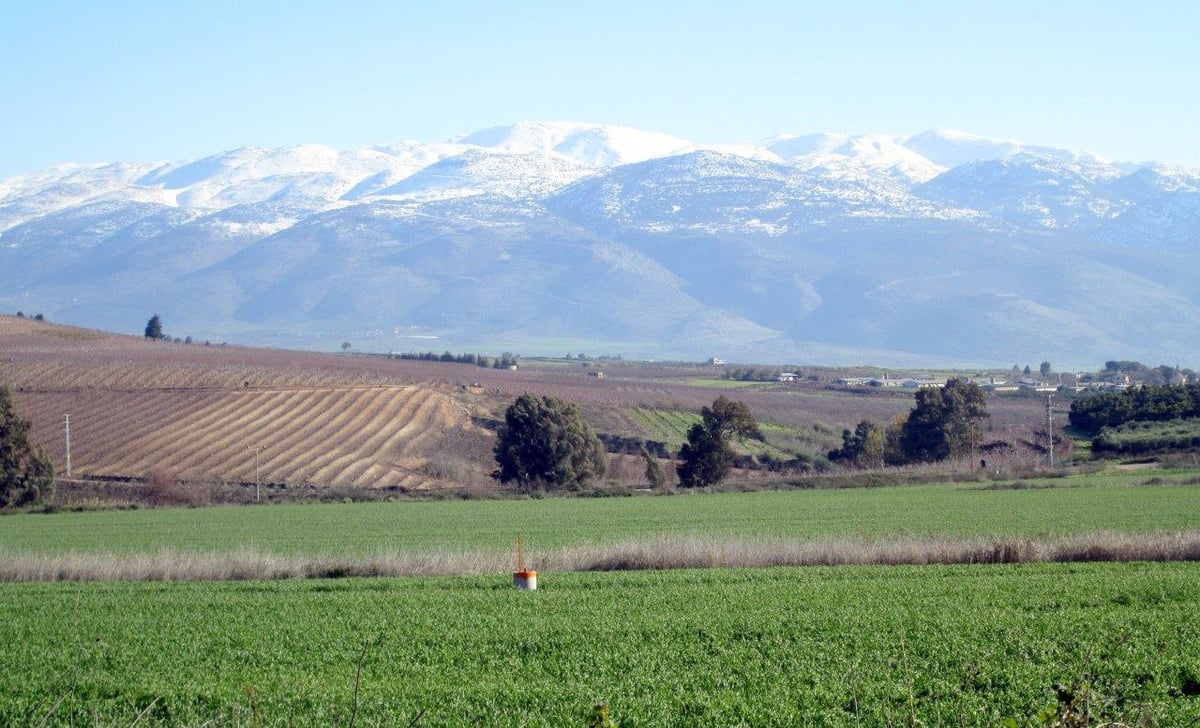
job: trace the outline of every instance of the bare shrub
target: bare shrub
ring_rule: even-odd
[[[158,506],[179,506],[198,505],[200,501],[199,494],[181,483],[175,473],[163,467],[157,466],[147,471],[144,477],[144,501],[150,504]]]
[[[610,481],[626,486],[641,486],[646,484],[645,471],[645,462],[638,456],[611,454],[607,457],[609,463],[606,477]]]
[[[481,479],[482,474],[477,463],[456,455],[444,453],[438,453],[429,458],[421,468],[422,472],[432,478],[465,485],[475,483]]]

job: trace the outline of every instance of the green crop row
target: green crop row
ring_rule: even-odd
[[[1092,452],[1099,454],[1120,454],[1135,455],[1172,450],[1200,449],[1200,419],[1182,419],[1163,422],[1138,421],[1125,423],[1116,427],[1103,429],[1099,435],[1092,440],[1091,445]]]
[[[637,407],[631,410],[636,421],[649,433],[651,438],[665,442],[673,449],[678,449],[686,439],[687,433],[692,426],[700,421],[700,416],[694,413],[672,410]]]
[[[792,426],[760,421],[759,425],[765,441],[761,444],[754,441],[748,441],[736,444],[739,450],[751,454],[767,453],[788,460],[795,452],[805,452],[811,455],[824,454],[828,444],[836,439],[813,428]],[[677,450],[686,440],[687,434],[691,427],[700,421],[700,416],[696,413],[640,407],[629,410],[635,420],[652,438],[665,442],[673,450]]]
[[[1003,537],[1078,535],[1098,532],[1139,533],[1174,532],[1200,528],[1200,486],[1193,471],[1161,472],[1153,485],[1145,485],[1145,472],[1022,481],[1023,489],[997,489],[986,483],[941,484],[917,486],[589,499],[551,498],[537,500],[451,501],[136,510],[0,516],[0,550],[31,553],[94,552],[136,553],[167,549],[208,552],[234,551],[245,547],[279,554],[362,554],[382,550],[434,550],[510,549],[515,531],[522,530],[530,548],[554,548],[583,543],[612,543],[664,535],[812,538],[845,537],[884,538],[896,536]]]
[[[256,725],[585,726],[601,702],[620,726],[968,725],[1038,725],[1038,716],[1056,715],[1063,725],[1189,725],[1200,712],[1200,574],[1196,564],[1087,564],[947,567],[864,567],[565,574],[542,574],[538,592],[515,592],[504,576],[283,582],[38,584],[0,585],[6,616],[0,623],[0,725]]]

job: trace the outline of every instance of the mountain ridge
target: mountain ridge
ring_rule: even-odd
[[[327,349],[335,339],[378,350],[405,349],[432,336],[446,347],[486,346],[556,354],[563,344],[636,356],[842,363],[858,360],[998,363],[1053,357],[1087,366],[1113,357],[1196,361],[1200,327],[1200,270],[1200,173],[1180,165],[1113,163],[1091,154],[937,129],[914,135],[782,134],[752,144],[707,145],[633,128],[570,122],[520,122],[433,144],[406,142],[341,151],[315,144],[272,149],[245,147],[186,161],[57,166],[0,181],[0,307],[45,313],[58,320],[123,331],[158,310],[180,334]]]

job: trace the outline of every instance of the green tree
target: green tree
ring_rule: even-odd
[[[161,320],[158,314],[154,314],[149,320],[145,327],[144,334],[145,338],[160,340],[164,338]]]
[[[900,445],[907,462],[933,462],[968,454],[980,439],[979,422],[988,416],[982,388],[978,384],[959,379],[950,379],[944,387],[933,389],[922,389],[916,393],[916,404],[901,429]]]
[[[494,450],[495,458],[500,467],[499,477],[502,482],[516,482],[521,490],[530,490],[543,485],[562,486],[578,486],[593,477],[602,477],[607,469],[604,446],[583,418],[577,406],[552,397],[541,397],[527,394],[521,396],[506,410],[504,423],[500,426]]]
[[[55,483],[54,469],[49,457],[39,448],[33,449],[28,441],[30,422],[19,417],[13,408],[8,388],[0,385],[0,507],[22,506],[47,501],[52,497]]]
[[[662,489],[666,484],[666,476],[658,460],[643,444],[640,450],[640,454],[645,464],[645,476],[649,484],[656,489]]]
[[[730,401],[722,395],[715,400],[712,406],[703,408],[701,414],[702,420],[690,428],[687,439],[680,452],[680,463],[677,467],[681,487],[702,487],[717,484],[727,475],[737,455],[728,441],[732,438],[742,440],[749,438],[761,440],[762,436],[755,420],[748,407],[742,402]]]
[[[1039,370],[1041,375],[1043,379],[1048,378],[1052,371],[1052,367],[1050,361],[1043,361],[1040,366]]]
[[[904,465],[907,461],[902,444],[904,428],[910,414],[906,412],[895,416],[884,429],[883,438],[883,448],[884,464],[894,466]]]
[[[862,420],[852,433],[848,428],[842,431],[843,444],[842,448],[830,451],[827,457],[832,461],[841,461],[853,466],[865,468],[875,468],[883,466],[885,436],[883,428],[877,424],[868,420]]]

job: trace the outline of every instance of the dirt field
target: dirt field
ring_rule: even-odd
[[[172,344],[43,324],[27,319],[0,316],[0,381],[12,388],[18,411],[34,422],[33,438],[50,453],[61,475],[67,463],[63,415],[71,415],[72,476],[141,478],[154,471],[185,480],[311,484],[420,489],[444,485],[437,468],[429,465],[450,450],[475,459],[489,445],[491,434],[473,423],[468,406],[448,394],[455,388],[439,377],[421,377],[421,373],[388,360],[215,346]]]

